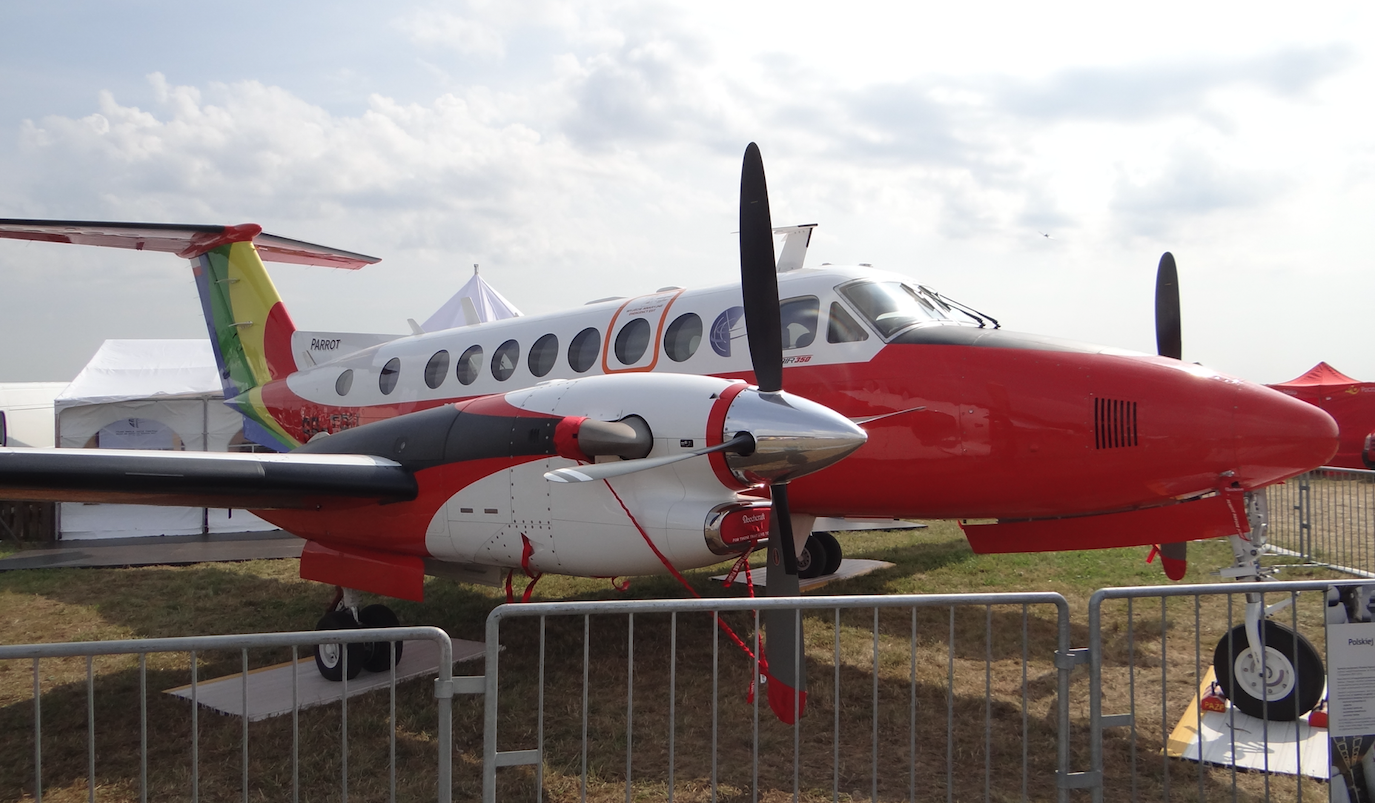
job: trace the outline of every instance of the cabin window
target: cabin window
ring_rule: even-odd
[[[470,385],[477,379],[483,360],[483,351],[481,346],[475,345],[465,350],[458,362],[456,370],[456,376],[462,385]]]
[[[536,377],[543,377],[551,371],[556,361],[558,353],[558,340],[554,334],[550,333],[541,337],[533,344],[528,356],[528,366],[531,373]]]
[[[499,381],[504,381],[510,378],[514,371],[519,359],[519,344],[514,339],[503,342],[495,351],[491,363],[492,376]]]
[[[353,369],[346,369],[338,377],[335,384],[336,393],[340,396],[346,396],[349,392],[351,388],[353,380]]]
[[[393,357],[384,366],[381,371],[379,378],[379,387],[383,395],[389,395],[395,388],[399,380],[400,362],[399,357]]]
[[[449,364],[449,354],[447,350],[440,350],[431,357],[426,366],[424,376],[427,386],[432,389],[437,389],[443,382],[447,375]]]
[[[838,290],[866,318],[875,326],[885,339],[904,329],[929,322],[947,320],[946,316],[938,310],[932,302],[901,282],[877,282],[863,280],[840,286]]]
[[[590,327],[581,331],[571,341],[568,352],[568,358],[570,366],[575,372],[580,373],[586,372],[595,364],[601,347],[599,331],[595,328]]]
[[[811,345],[815,339],[819,306],[819,300],[813,296],[789,299],[781,303],[781,315],[782,342],[784,350],[803,348]]]
[[[687,313],[680,316],[669,325],[664,338],[664,348],[671,360],[678,362],[682,362],[692,357],[700,344],[703,329],[701,319],[696,313]]]
[[[650,323],[644,318],[635,318],[626,324],[616,336],[615,351],[618,360],[624,365],[631,365],[639,361],[643,356],[648,346],[650,339]]]
[[[869,334],[839,302],[832,302],[830,306],[827,336],[828,343],[836,343],[857,342],[867,340]]]

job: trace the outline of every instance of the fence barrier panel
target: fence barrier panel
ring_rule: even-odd
[[[1271,703],[1254,698],[1265,718],[1247,717],[1232,701],[1223,713],[1205,713],[1202,704],[1217,653],[1232,666],[1249,649],[1244,622],[1248,594],[1265,606],[1271,623],[1261,625],[1265,643],[1294,656],[1315,655],[1317,663],[1298,657],[1259,667],[1269,683],[1292,683],[1296,695],[1320,700],[1326,679],[1322,675],[1329,610],[1328,589],[1360,586],[1360,580],[1306,581],[1112,588],[1096,591],[1089,604],[1091,770],[1101,780],[1093,790],[1094,801],[1243,800],[1328,800],[1327,730],[1282,715],[1284,702]],[[1197,733],[1205,733],[1221,758],[1207,761],[1182,760]],[[1237,768],[1228,756],[1251,757],[1253,768]],[[1310,776],[1290,774],[1291,768],[1307,770]]]
[[[1362,577],[1375,577],[1375,471],[1333,468],[1322,468],[1266,489],[1270,523],[1268,539],[1272,551],[1299,557],[1310,563]]]
[[[453,678],[453,645],[446,632],[432,626],[15,645],[0,645],[0,672],[30,671],[32,701],[12,701],[0,706],[0,731],[5,734],[4,787],[11,794],[41,802],[46,793],[68,800],[83,783],[88,800],[111,796],[118,799],[263,800],[337,799],[342,800],[453,799],[451,701],[454,693],[481,693],[480,679]],[[346,670],[342,701],[302,710],[295,673],[291,671],[291,715],[251,721],[249,716],[201,716],[201,694],[209,675],[240,673],[242,711],[248,712],[250,674],[284,661],[311,660],[303,645],[433,641],[439,656],[438,677],[428,690],[413,684],[399,692],[395,664],[389,668],[388,697],[370,693],[348,698]],[[162,693],[189,682],[189,700]],[[300,752],[306,732],[313,752]],[[120,774],[113,766],[138,768]],[[153,715],[162,728],[148,727]]]
[[[1071,670],[1088,655],[1071,649],[1068,605],[1059,593],[1030,593],[533,603],[499,606],[488,616],[483,800],[685,799],[1066,800],[1087,775],[1071,771],[1069,698]],[[764,610],[789,609],[805,643],[808,690],[805,715],[789,726],[771,714],[765,693],[753,694],[761,669],[753,644]]]

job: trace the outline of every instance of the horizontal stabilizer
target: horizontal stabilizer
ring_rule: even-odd
[[[213,225],[0,219],[0,238],[100,246],[171,253],[190,259],[227,243],[253,241],[262,260],[288,263],[354,269],[379,262],[379,258],[264,233],[258,224]]]
[[[375,501],[401,501],[413,499],[418,491],[414,477],[396,462],[364,455],[173,452],[152,450],[0,448],[0,500],[87,502],[255,509],[314,507],[323,498]]]

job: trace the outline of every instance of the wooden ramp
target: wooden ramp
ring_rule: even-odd
[[[1166,753],[1172,757],[1243,769],[1291,775],[1301,775],[1325,781],[1331,776],[1328,730],[1315,727],[1302,720],[1295,722],[1266,722],[1243,713],[1230,706],[1227,712],[1200,712],[1197,693],[1167,742]],[[1205,693],[1215,678],[1210,667],[1200,687],[1200,694]]]
[[[365,671],[346,683],[327,681],[318,674],[312,651],[304,647],[305,655],[294,664],[289,662],[198,683],[195,690],[196,703],[225,714],[248,717],[251,722],[291,713],[294,702],[301,709],[338,702],[343,699],[346,685],[349,697],[388,687],[392,677],[391,672],[374,673]],[[433,640],[406,642],[395,674],[398,682],[424,676],[438,676],[439,646]],[[485,653],[485,643],[453,639],[454,663],[481,659]],[[188,684],[165,692],[188,700],[192,699],[192,688]]]

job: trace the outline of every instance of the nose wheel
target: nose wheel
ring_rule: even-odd
[[[358,676],[364,668],[365,657],[365,644],[357,642],[351,643],[324,643],[315,645],[315,660],[318,671],[324,679],[336,682],[342,680],[345,675],[351,680]],[[329,631],[355,629],[359,626],[352,613],[346,609],[327,612],[317,623],[316,630]]]
[[[1293,721],[1312,710],[1320,702],[1325,684],[1325,670],[1319,653],[1304,636],[1268,618],[1259,624],[1264,656],[1251,649],[1244,623],[1234,627],[1216,646],[1213,665],[1217,680],[1224,693],[1241,712],[1254,717],[1276,721]]]
[[[818,531],[810,534],[807,539],[802,553],[797,559],[799,579],[808,579],[833,574],[838,570],[843,559],[842,549],[837,539],[831,533]]]
[[[315,645],[314,655],[317,668],[321,676],[330,681],[340,681],[346,676],[351,681],[364,670],[375,672],[386,671],[401,660],[404,642],[373,642],[325,643]],[[347,630],[361,628],[397,627],[400,623],[395,613],[386,605],[374,604],[358,609],[359,593],[351,589],[339,589],[329,611],[316,624],[316,631]]]

